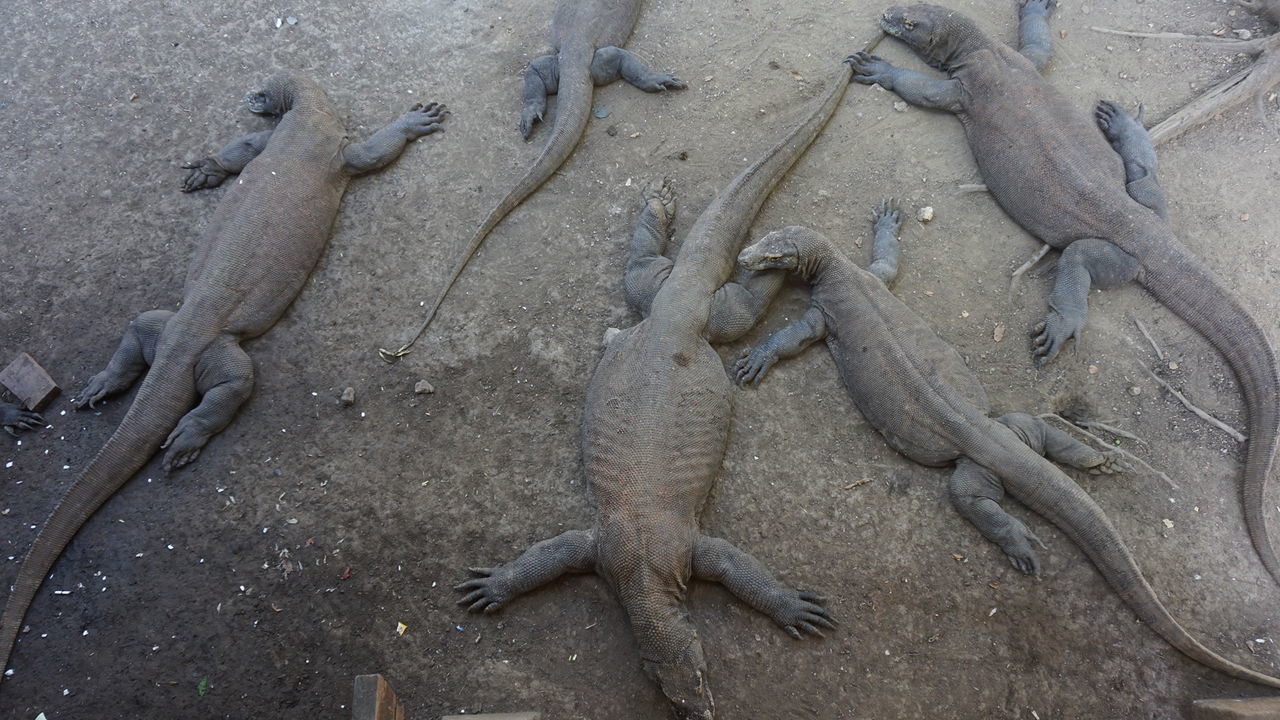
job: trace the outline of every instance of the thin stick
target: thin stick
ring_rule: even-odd
[[[1142,334],[1151,345],[1153,348],[1159,360],[1163,361],[1165,357],[1161,349],[1157,344],[1140,319],[1135,319],[1135,323]]]
[[[1247,40],[1231,37],[1222,37],[1211,35],[1200,35],[1171,32],[1140,32],[1120,30],[1095,26],[1090,26],[1091,30],[1102,33],[1130,37],[1171,40],[1189,40],[1230,45],[1240,48],[1247,52],[1260,49],[1262,43],[1257,40]]]
[[[966,183],[958,185],[957,188],[960,192],[989,192],[988,185],[982,184]]]
[[[1100,445],[1110,450],[1114,450],[1131,459],[1150,472],[1162,479],[1173,489],[1180,490],[1179,486],[1166,474],[1156,469],[1140,457],[1122,448],[1110,445],[1096,435],[1054,413],[1046,413],[1038,416],[1042,419],[1055,419],[1062,423],[1068,428],[1076,431],[1092,439]]]
[[[1119,437],[1120,437],[1144,444],[1148,444],[1142,438],[1122,429],[1100,421],[1079,421],[1079,426],[1090,429],[1098,429]]]
[[[1013,272],[1010,278],[1010,289],[1012,289],[1018,278],[1033,267],[1052,249],[1050,245],[1045,243],[1036,253]]]
[[[1226,433],[1239,442],[1243,442],[1247,439],[1245,435],[1192,404],[1184,395],[1175,389],[1168,383],[1156,375],[1149,368],[1142,368],[1154,379],[1178,399],[1185,407],[1203,420]]]

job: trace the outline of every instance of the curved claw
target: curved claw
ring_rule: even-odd
[[[761,346],[754,349],[748,348],[743,350],[739,358],[735,363],[733,376],[739,386],[750,385],[754,387],[760,383],[777,360],[775,355]]]
[[[899,231],[904,220],[899,201],[895,198],[884,198],[877,209],[872,211],[871,217],[877,231],[886,228],[891,228],[895,234]]]
[[[885,77],[892,66],[881,58],[865,51],[861,51],[847,57],[844,61],[852,65],[854,73],[853,80],[863,84],[874,84],[878,83],[885,87]]]
[[[1082,340],[1083,324],[1071,321],[1056,310],[1052,310],[1046,320],[1037,324],[1033,331],[1035,337],[1032,342],[1032,355],[1038,370],[1056,357],[1069,340],[1075,339],[1078,347]]]

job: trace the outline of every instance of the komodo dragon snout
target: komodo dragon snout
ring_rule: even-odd
[[[792,240],[793,231],[799,228],[788,227],[770,232],[754,244],[744,249],[738,256],[738,262],[743,268],[755,272],[777,269],[792,270],[797,268],[799,260],[798,248]]]
[[[879,22],[881,29],[889,35],[905,43],[920,55],[927,63],[936,68],[946,69],[951,59],[961,52],[961,45],[967,39],[978,35],[976,27],[966,16],[948,8],[930,4],[919,4],[910,6],[893,6],[884,11]],[[1039,4],[1056,4],[1056,0],[1030,0]]]

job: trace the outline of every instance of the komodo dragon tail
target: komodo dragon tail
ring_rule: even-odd
[[[1117,531],[1101,509],[1085,491],[1059,469],[1024,445],[1010,434],[1006,442],[985,442],[985,448],[969,456],[1000,477],[1008,493],[1032,510],[1052,522],[1081,548],[1120,597],[1142,621],[1183,654],[1207,667],[1237,678],[1280,689],[1280,679],[1247,669],[1216,654],[1191,636],[1171,615],[1155,595]],[[985,419],[989,438],[1003,432],[996,422]]]
[[[1179,243],[1172,242],[1154,258],[1144,258],[1143,284],[1158,300],[1203,335],[1227,360],[1236,375],[1244,396],[1248,415],[1248,443],[1242,488],[1242,499],[1245,523],[1258,556],[1275,581],[1280,583],[1280,560],[1271,542],[1267,527],[1265,493],[1275,454],[1280,423],[1280,376],[1274,351],[1259,326],[1212,274]]]
[[[196,394],[194,368],[196,354],[184,348],[173,348],[162,357],[158,348],[156,358],[127,414],[109,440],[56,506],[44,524],[19,570],[13,590],[0,617],[0,669],[5,668],[23,620],[39,588],[62,552],[86,521],[155,454],[167,436],[193,404]]]
[[[389,361],[408,353],[433,320],[455,282],[487,236],[502,220],[553,175],[572,153],[584,132],[589,119],[594,86],[590,70],[595,50],[589,46],[573,47],[561,47],[559,67],[560,72],[554,121],[549,141],[532,166],[489,212],[463,251],[416,332],[403,346],[393,352],[385,349],[379,349],[380,356]]]

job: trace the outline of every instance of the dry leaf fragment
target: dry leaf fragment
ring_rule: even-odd
[[[1100,368],[1096,365],[1088,365],[1088,374],[1099,374]]]

